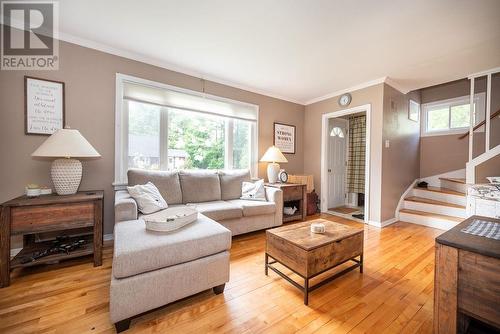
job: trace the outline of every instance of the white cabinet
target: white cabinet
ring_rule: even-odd
[[[500,218],[500,201],[478,198],[472,196],[468,196],[467,201],[468,203],[467,207],[469,216],[476,215],[494,218]]]

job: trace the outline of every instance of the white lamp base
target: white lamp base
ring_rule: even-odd
[[[268,179],[269,183],[274,183],[278,182],[278,176],[280,169],[280,165],[277,163],[269,163],[267,167],[267,171]]]
[[[81,181],[82,175],[82,165],[80,161],[75,159],[58,159],[53,161],[51,169],[51,175],[54,186],[58,195],[66,195],[75,194],[79,187]]]

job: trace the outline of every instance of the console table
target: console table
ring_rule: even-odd
[[[283,194],[283,208],[288,205],[289,206],[295,206],[299,209],[292,215],[283,214],[283,222],[288,222],[298,220],[305,220],[307,215],[307,197],[306,184],[280,183],[265,183],[266,186],[278,188],[282,190]]]
[[[102,230],[103,210],[103,191],[85,191],[70,195],[44,195],[33,198],[22,196],[9,201],[2,204],[1,209],[0,232],[0,287],[7,287],[10,283],[10,273],[11,269],[49,263],[61,260],[94,254],[94,266],[100,266],[102,262],[102,244],[103,234]],[[33,253],[50,247],[53,241],[35,242],[35,234],[45,232],[61,232],[78,228],[92,228],[92,234],[77,238],[87,241],[83,246],[68,253],[60,253],[52,254],[34,261],[26,262],[22,259]],[[23,235],[23,248],[14,258],[10,260],[10,238],[14,235]]]
[[[473,216],[436,238],[435,286],[434,291],[434,333],[439,334],[467,333],[469,325],[475,319],[500,330],[500,271],[500,240],[465,233],[460,230],[468,227],[473,221],[478,220],[500,224],[500,220],[481,216]]]

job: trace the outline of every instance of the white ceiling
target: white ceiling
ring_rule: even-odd
[[[60,0],[60,29],[62,39],[142,60],[185,73],[305,104],[328,94],[387,76],[395,81],[404,90],[416,89],[465,77],[472,73],[500,66],[500,0],[494,0],[355,0],[178,0],[174,1],[100,0]]]

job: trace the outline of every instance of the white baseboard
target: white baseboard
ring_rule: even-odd
[[[389,219],[382,222],[372,221],[368,221],[368,223],[369,225],[381,228],[385,227],[394,223],[398,221],[398,218],[396,217]]]
[[[394,218],[389,219],[383,222],[382,223],[382,227],[386,227],[387,226],[395,223],[399,220],[398,217],[394,217]]]
[[[114,235],[112,234],[104,234],[103,237],[103,241],[109,241],[114,240]]]

